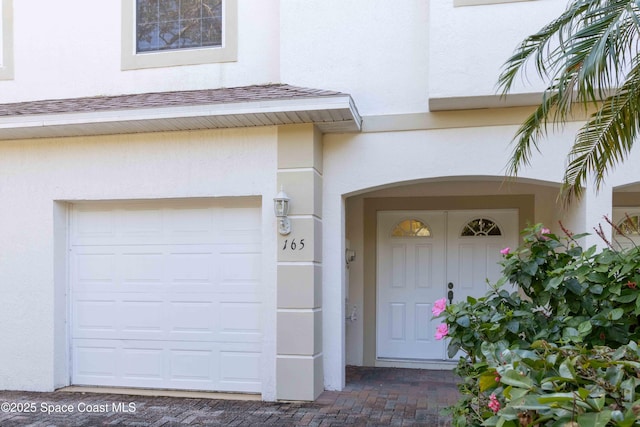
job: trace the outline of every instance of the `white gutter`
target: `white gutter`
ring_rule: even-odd
[[[258,101],[253,101],[165,107],[111,109],[88,112],[78,112],[6,116],[0,117],[0,139],[7,139],[4,131],[12,130],[10,138],[19,138],[20,129],[27,131],[37,129],[44,131],[40,137],[55,136],[65,136],[64,128],[73,127],[73,131],[69,135],[79,135],[77,126],[87,126],[87,131],[96,125],[120,124],[125,125],[130,122],[154,122],[170,120],[174,122],[184,119],[209,118],[213,119],[234,116],[264,115],[267,122],[262,125],[275,125],[286,124],[289,120],[284,121],[276,114],[287,114],[304,113],[316,116],[324,113],[332,115],[332,120],[321,120],[318,116],[313,122],[319,125],[324,125],[330,131],[333,122],[341,128],[356,132],[361,130],[362,119],[349,95]],[[240,126],[257,126],[248,119],[241,120]],[[45,128],[52,128],[51,136],[46,133]],[[30,131],[24,137],[34,137]],[[305,121],[291,120],[292,123]],[[124,133],[120,130],[113,133]],[[105,126],[97,126],[104,130]],[[95,134],[105,134],[103,131]],[[167,129],[159,128],[159,131]]]

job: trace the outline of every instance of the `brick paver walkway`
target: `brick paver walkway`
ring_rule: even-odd
[[[441,409],[455,402],[458,395],[455,376],[451,372],[385,368],[365,368],[347,367],[347,387],[341,392],[326,391],[314,402],[304,403],[216,400],[197,398],[151,397],[85,393],[61,392],[41,393],[8,391],[0,392],[0,403],[3,407],[0,413],[0,426],[154,426],[290,426],[415,426],[444,427],[450,425],[448,418],[439,415]],[[35,410],[32,412],[5,412],[7,402],[21,411]],[[73,413],[60,413],[65,408],[73,408]],[[46,414],[48,408],[58,412]]]

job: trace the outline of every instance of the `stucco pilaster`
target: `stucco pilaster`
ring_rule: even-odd
[[[584,190],[583,194],[580,200],[572,202],[568,212],[569,227],[572,232],[580,233],[585,232],[590,234],[583,239],[582,246],[586,248],[596,245],[600,250],[608,246],[596,232],[601,227],[607,239],[610,240],[612,235],[612,229],[605,219],[605,216],[612,219],[613,195],[613,190],[611,186],[604,182],[598,191],[592,184]],[[590,185],[593,181],[590,177],[587,181]]]
[[[290,208],[291,234],[278,236],[277,323],[277,398],[281,400],[315,400],[323,390],[322,321],[321,283],[322,277],[322,162],[321,133],[312,125],[291,125],[278,128],[278,161],[277,184],[290,198]]]

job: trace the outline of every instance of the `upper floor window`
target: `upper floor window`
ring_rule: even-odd
[[[237,57],[237,0],[122,0],[122,69],[134,69],[235,61]]]
[[[453,0],[453,7],[470,6],[483,5],[503,3],[508,3],[526,1],[532,1],[530,0]]]
[[[138,53],[151,51],[206,47],[222,47],[222,0],[136,0],[136,49]]]
[[[0,11],[1,15],[0,24],[0,80],[12,80],[14,75],[13,56],[13,0],[0,0]]]

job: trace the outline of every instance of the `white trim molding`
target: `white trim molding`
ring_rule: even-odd
[[[0,80],[13,80],[14,76],[14,65],[13,42],[13,0],[2,0],[1,11],[2,15],[1,28],[1,49]]]
[[[237,61],[238,30],[238,9],[237,0],[224,0],[223,7],[223,47],[187,49],[140,53],[136,53],[136,0],[122,0],[122,24],[121,69],[128,70],[202,64],[228,62]]]
[[[456,7],[473,6],[494,4],[509,3],[527,1],[533,1],[531,0],[453,0],[453,6]]]

